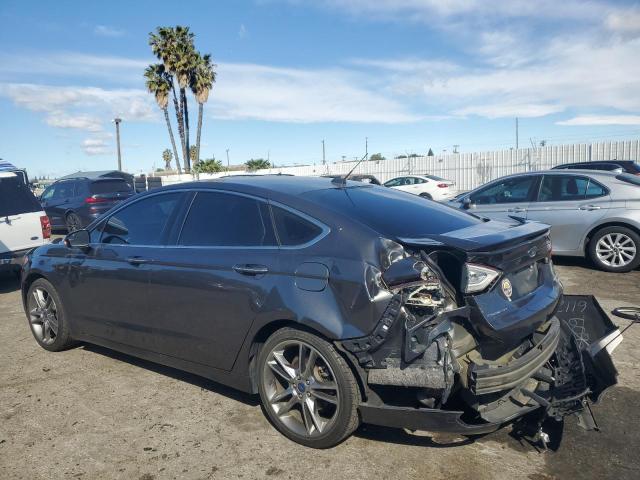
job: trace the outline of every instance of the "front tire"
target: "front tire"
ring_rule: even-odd
[[[360,399],[359,389],[352,371],[345,360],[331,344],[313,334],[291,328],[284,328],[271,335],[261,349],[257,361],[259,392],[265,413],[276,429],[293,441],[312,448],[330,448],[340,443],[358,427],[359,421],[357,409]]]
[[[61,299],[52,284],[44,278],[39,278],[32,283],[27,294],[27,317],[33,336],[41,347],[50,351],[60,351],[69,348],[73,343],[69,333],[69,326],[64,311]]]
[[[600,230],[595,233],[589,242],[588,253],[591,260],[599,269],[610,272],[628,272],[636,268],[640,265],[640,236],[634,231],[628,228],[620,226],[612,226]]]

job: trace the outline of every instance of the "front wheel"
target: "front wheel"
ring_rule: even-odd
[[[42,348],[51,351],[59,351],[70,347],[73,343],[69,333],[69,326],[64,313],[62,302],[57,292],[51,283],[43,278],[39,278],[32,283],[27,294],[26,305],[29,325],[35,339]]]
[[[640,236],[634,231],[628,228],[619,226],[614,226],[602,229],[596,232],[589,244],[588,252],[591,259],[597,267],[605,271],[614,272],[627,272],[632,270],[640,265]]]
[[[266,415],[278,430],[293,441],[312,448],[328,448],[337,445],[352,433],[359,424],[357,408],[360,398],[358,387],[350,367],[331,344],[310,333],[290,328],[284,328],[274,333],[263,346],[258,357],[259,391]]]

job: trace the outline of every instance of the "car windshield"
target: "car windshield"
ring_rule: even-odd
[[[326,207],[352,218],[368,226],[374,230],[390,238],[396,237],[419,238],[427,235],[440,234],[465,228],[482,222],[482,220],[456,209],[430,201],[414,195],[396,190],[378,187],[356,187],[345,189],[330,189],[313,191],[307,194],[311,199]]]
[[[123,180],[116,179],[112,180],[104,180],[92,182],[90,188],[91,194],[101,194],[119,192],[129,192],[133,189]]]
[[[0,177],[0,217],[10,216],[24,213],[37,212],[43,210],[38,201],[28,187],[24,182],[21,177],[15,176],[10,177]]]

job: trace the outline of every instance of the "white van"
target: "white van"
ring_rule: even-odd
[[[23,256],[31,249],[49,242],[51,235],[51,228],[49,220],[39,202],[30,190],[22,175],[7,171],[0,171],[0,270],[19,270]]]

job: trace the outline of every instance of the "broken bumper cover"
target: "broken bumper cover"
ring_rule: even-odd
[[[362,422],[391,427],[472,435],[489,433],[534,410],[557,419],[575,413],[580,419],[580,424],[588,428],[594,424],[583,417],[588,401],[596,403],[606,389],[616,384],[617,373],[610,355],[611,351],[622,340],[618,330],[592,296],[568,296],[564,297],[555,316],[550,320],[548,328],[534,346],[517,358],[500,366],[474,364],[469,368],[467,384],[459,389],[477,415],[469,415],[469,409],[458,404],[459,408],[447,408],[447,403],[437,408],[410,407],[381,402],[374,395],[359,407]]]

